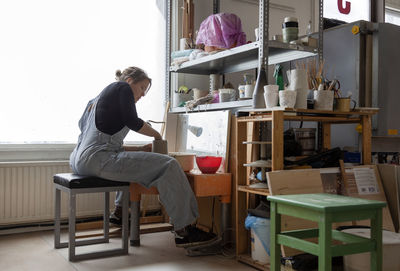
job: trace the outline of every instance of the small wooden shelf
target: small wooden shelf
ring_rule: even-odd
[[[245,144],[263,144],[261,145],[266,144],[272,144],[272,142],[270,141],[246,141],[242,143]]]
[[[238,191],[249,193],[261,195],[266,196],[270,196],[269,189],[261,188],[252,188],[247,185],[241,185],[239,186],[238,187]]]
[[[259,270],[270,270],[270,265],[269,263],[265,264],[262,264],[257,261],[253,260],[250,255],[246,254],[241,254],[237,256],[237,260],[241,262],[249,265],[258,269]]]

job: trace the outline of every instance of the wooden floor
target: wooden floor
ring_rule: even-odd
[[[40,232],[0,235],[0,270],[49,270],[53,271],[68,270],[80,271],[123,270],[192,270],[256,270],[248,266],[238,262],[229,255],[204,256],[198,257],[187,257],[185,249],[175,247],[173,235],[171,232],[165,232],[145,234],[141,234],[141,247],[129,247],[129,255],[84,261],[73,263],[68,261],[68,253],[67,248],[54,250],[53,231],[42,231]],[[111,246],[115,247],[120,246],[120,239],[113,238],[110,244],[93,245],[85,247],[78,247],[77,252],[84,252],[96,248],[104,248],[104,246]],[[62,238],[67,237],[64,231]]]

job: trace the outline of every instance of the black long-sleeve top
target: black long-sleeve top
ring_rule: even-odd
[[[97,104],[95,115],[95,123],[98,130],[107,134],[112,135],[116,133],[126,126],[132,130],[137,131],[141,129],[144,123],[144,121],[138,117],[135,104],[134,96],[130,86],[125,82],[114,82],[107,86],[100,94]]]

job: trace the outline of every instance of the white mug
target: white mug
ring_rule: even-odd
[[[253,97],[254,85],[245,85],[245,98],[251,98]]]

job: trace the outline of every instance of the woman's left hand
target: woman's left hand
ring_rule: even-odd
[[[152,150],[152,144],[150,143],[145,145],[144,145],[140,148],[142,148],[142,151],[147,152],[151,152]]]

